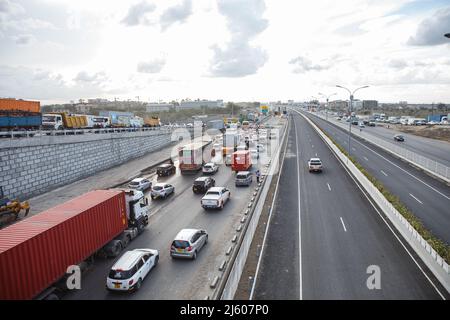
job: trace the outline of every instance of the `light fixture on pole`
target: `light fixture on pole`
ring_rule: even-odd
[[[450,33],[446,33],[444,36],[448,38],[450,38]]]
[[[348,143],[348,153],[347,164],[351,154],[351,132],[352,120],[352,116],[353,100],[355,92],[359,90],[364,88],[368,88],[370,86],[363,86],[355,89],[353,92],[349,89],[345,87],[338,85],[336,85],[336,87],[344,89],[348,91],[350,95],[349,108],[349,124]]]
[[[324,94],[319,92],[318,94],[326,98],[326,120],[328,120],[328,108],[329,98],[332,96],[337,94],[338,93],[334,93],[330,95],[328,95],[328,96]]]

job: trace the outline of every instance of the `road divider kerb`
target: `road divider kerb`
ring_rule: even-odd
[[[223,271],[226,265],[227,261],[225,260],[223,260],[219,267],[219,271]]]
[[[211,288],[216,288],[217,284],[219,280],[219,276],[215,276],[215,277],[210,285]]]
[[[361,185],[372,199],[388,218],[396,229],[402,236],[447,291],[450,292],[450,269],[448,264],[414,228],[396,209],[360,170],[351,161],[347,161],[347,157],[317,126],[314,122],[300,112],[296,111],[300,115],[305,118],[331,149]]]
[[[243,231],[236,241],[236,247],[231,255],[226,267],[223,272],[223,275],[212,295],[212,299],[231,300],[233,299],[239,283],[247,258],[248,253],[258,224],[261,213],[264,207],[265,200],[271,185],[272,177],[278,168],[277,166],[282,160],[280,156],[282,147],[285,143],[287,134],[288,120],[282,128],[282,134],[279,135],[281,143],[277,145],[277,150],[274,154],[273,158],[266,167],[270,169],[266,179],[262,175],[256,191],[260,191],[255,198],[253,203],[249,203],[248,207],[249,209],[248,218],[244,224],[239,224],[237,231]]]

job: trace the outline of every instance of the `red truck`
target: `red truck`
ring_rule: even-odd
[[[237,151],[232,154],[232,162],[231,166],[232,170],[237,172],[240,171],[246,171],[250,169],[252,165],[251,155],[249,150],[239,150],[241,151]]]
[[[126,245],[135,237],[143,231],[148,222],[148,201],[141,191],[131,190],[93,190],[92,191],[5,228],[0,231],[0,300],[49,299],[59,298],[58,294],[68,288],[64,281],[68,267],[81,265],[87,260],[97,254],[109,257],[116,257]]]

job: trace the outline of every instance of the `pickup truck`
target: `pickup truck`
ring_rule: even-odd
[[[201,200],[201,205],[205,210],[210,209],[216,209],[218,208],[222,210],[224,206],[224,204],[230,200],[231,194],[229,189],[224,187],[213,187],[209,189],[205,195]]]

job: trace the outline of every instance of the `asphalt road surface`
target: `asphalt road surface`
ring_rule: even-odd
[[[380,215],[311,126],[299,115],[292,112],[292,121],[289,134],[288,147],[282,171],[281,181],[266,241],[266,245],[255,287],[254,299],[440,299],[447,294],[433,277],[423,272],[410,254],[412,250],[397,238]],[[367,281],[374,271],[368,272],[372,266],[379,267],[380,273],[380,289],[368,290]],[[325,170],[321,173],[308,173],[307,160],[315,156],[321,157]],[[378,284],[369,279],[370,284]]]
[[[433,178],[403,161],[396,158],[389,153],[366,142],[355,137],[351,142],[351,153],[362,166],[388,189],[390,192],[399,197],[402,202],[422,221],[426,228],[438,237],[450,244],[450,188],[444,183]],[[324,130],[329,134],[344,148],[348,150],[348,134],[341,129],[311,114],[306,113],[304,114],[312,119]]]
[[[222,164],[218,172],[213,177],[216,181],[216,186],[228,186],[231,191],[231,200],[222,211],[204,211],[200,205],[201,195],[195,195],[192,191],[192,183],[201,173],[193,175],[180,175],[178,168],[176,175],[157,179],[171,184],[175,186],[175,194],[164,200],[151,200],[151,217],[146,231],[130,243],[126,250],[138,248],[150,248],[159,250],[160,256],[159,263],[150,273],[144,281],[140,290],[131,294],[110,293],[105,289],[106,277],[116,259],[97,259],[93,268],[84,274],[82,280],[82,290],[71,292],[63,298],[68,299],[197,299],[202,299],[211,293],[209,285],[214,277],[232,238],[234,229],[239,225],[242,211],[248,202],[255,185],[255,178],[252,187],[235,187],[234,182],[235,175],[230,168]],[[172,240],[181,229],[190,227],[205,229],[209,234],[208,244],[199,253],[195,261],[171,259],[169,251]],[[260,159],[262,164],[267,163],[267,156]],[[150,176],[155,181],[157,177]]]

